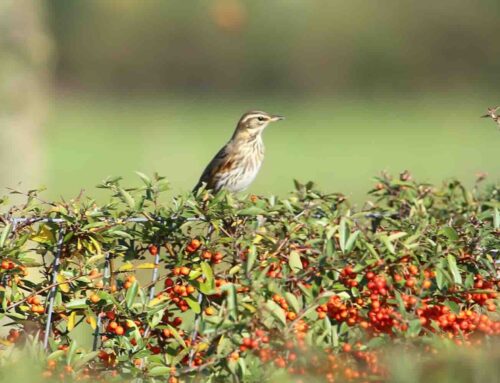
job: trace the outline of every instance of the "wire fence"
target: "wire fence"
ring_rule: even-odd
[[[54,304],[56,296],[58,283],[57,281],[63,248],[64,238],[67,232],[65,227],[66,219],[60,218],[48,218],[44,217],[26,218],[17,218],[15,217],[8,220],[12,226],[12,233],[15,233],[21,224],[25,227],[40,223],[53,223],[59,226],[55,248],[52,251],[54,258],[52,262],[52,274],[50,284],[50,289],[46,303],[46,316],[47,320],[44,333],[43,342],[44,349],[47,349],[52,328],[52,321],[54,313]],[[155,255],[149,290],[147,297],[147,303],[153,299],[155,294],[155,287],[158,280],[158,271],[160,260],[160,251],[158,251]],[[97,315],[96,328],[93,334],[93,352],[99,348],[99,339],[103,332],[101,328],[103,312]],[[112,222],[109,220],[102,221],[119,224],[128,223],[144,223],[151,222],[152,219],[144,217],[132,217]],[[104,280],[110,281],[111,273],[111,260],[108,253],[105,259],[103,272]],[[153,222],[163,223],[166,221],[161,217],[153,217]],[[185,221],[204,221],[204,219],[190,218],[186,218]],[[1,284],[5,288],[6,280],[2,278]],[[204,298],[201,292],[198,298],[199,302]],[[147,328],[145,334],[148,334],[150,328]],[[196,324],[199,318],[195,318]],[[156,244],[160,249],[160,244]]]
[[[59,226],[56,243],[52,252],[54,256],[52,263],[52,272],[50,284],[50,290],[45,303],[46,307],[46,322],[43,340],[43,346],[47,350],[52,327],[52,321],[54,313],[54,304],[56,296],[58,283],[57,279],[63,250],[64,238],[67,233],[65,225],[68,220],[61,218],[57,218],[36,217],[34,218],[11,218],[8,220],[12,226],[12,233],[15,233],[20,224],[24,227],[40,223],[53,223]],[[154,264],[149,285],[149,290],[147,296],[147,304],[155,297],[155,287],[159,277],[160,250],[154,256]],[[119,224],[130,223],[139,223],[155,222],[163,224],[167,221],[164,217],[154,217],[150,218],[142,217],[132,217],[115,221],[103,219],[104,222]],[[100,337],[103,333],[102,327],[103,311],[97,317],[96,324],[96,328],[93,334],[93,351],[99,349],[99,341]],[[375,231],[381,220],[387,218],[394,218],[394,213],[388,214],[369,213],[364,216],[372,221],[372,229]],[[111,277],[111,259],[108,253],[105,259],[103,272],[104,280],[109,281]],[[198,329],[199,315],[197,314],[194,321],[194,330],[192,335],[193,339],[196,337]],[[205,217],[199,218],[182,218],[186,221],[190,221],[207,222]],[[201,304],[204,295],[200,292],[198,298],[198,304]],[[500,268],[500,259],[494,260],[496,266]],[[1,284],[4,288],[6,283],[5,278],[2,278]],[[495,259],[498,255],[498,249],[492,254]],[[214,227],[210,226],[208,234],[212,233]],[[146,337],[150,330],[148,326],[145,331]],[[159,242],[156,247],[161,248]],[[191,353],[190,358],[194,357]],[[9,307],[15,307],[15,304]]]

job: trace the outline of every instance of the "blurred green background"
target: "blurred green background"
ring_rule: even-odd
[[[471,184],[479,172],[487,172],[493,181],[499,180],[498,131],[492,121],[478,119],[487,107],[500,104],[500,24],[498,20],[500,4],[497,0],[420,2],[404,0],[382,2],[322,0],[209,0],[199,1],[115,0],[2,0],[0,8],[0,100],[4,106],[0,114],[0,186],[16,186],[20,181],[22,190],[44,184],[50,197],[73,197],[83,188],[95,195],[93,187],[108,175],[122,175],[134,185],[134,171],[158,172],[170,179],[174,192],[190,191],[208,161],[230,136],[241,113],[252,108],[285,115],[288,119],[265,132],[266,163],[249,193],[282,194],[291,189],[293,179],[316,181],[326,191],[340,191],[359,201],[372,183],[371,177],[384,170],[396,173],[408,169],[421,180],[435,182],[455,176]]]

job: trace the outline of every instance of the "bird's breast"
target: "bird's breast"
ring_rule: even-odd
[[[225,187],[231,191],[236,192],[244,190],[254,181],[261,167],[264,157],[264,147],[262,142],[250,142],[244,145],[241,145],[238,151],[238,158],[235,162],[235,165],[231,171],[226,174],[225,180],[221,180],[225,185]]]

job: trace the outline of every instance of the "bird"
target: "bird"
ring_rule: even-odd
[[[233,193],[239,192],[244,190],[254,181],[261,167],[264,157],[264,146],[262,136],[263,131],[270,123],[282,120],[285,118],[279,115],[272,115],[262,111],[253,110],[243,114],[239,120],[231,138],[219,151],[214,157],[205,169],[193,190],[195,195],[204,185],[206,189],[216,193],[223,189]]]
[[[500,106],[495,107],[489,108],[488,109],[488,113],[480,117],[485,118],[490,118],[495,122],[496,122],[499,128],[500,128],[500,114],[498,111],[500,110]]]

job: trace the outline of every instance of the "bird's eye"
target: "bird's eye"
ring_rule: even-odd
[[[265,119],[265,117],[261,116],[260,115],[257,119],[260,121],[264,121]]]

